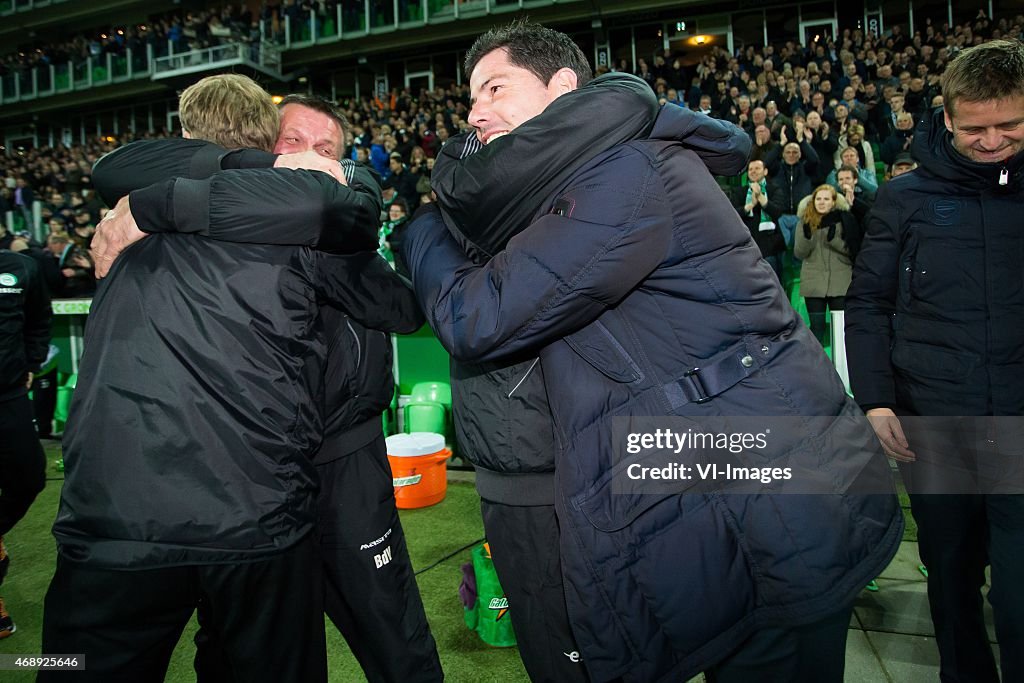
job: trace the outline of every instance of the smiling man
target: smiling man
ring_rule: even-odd
[[[522,514],[526,496],[498,508],[486,500],[483,519],[518,639],[538,645],[534,658],[522,651],[531,680],[651,681],[688,679],[704,670],[715,683],[738,681],[839,682],[843,677],[845,641],[854,597],[890,560],[903,528],[885,460],[868,424],[842,418],[859,415],[818,343],[788,303],[776,277],[712,174],[737,175],[747,163],[751,138],[735,125],[675,106],[652,107],[647,84],[631,75],[608,74],[592,79],[583,54],[567,35],[526,21],[488,30],[467,52],[466,68],[474,100],[470,118],[478,138],[457,137],[441,150],[431,179],[439,209],[422,209],[402,244],[418,297],[440,341],[453,355],[453,374],[465,389],[486,363],[538,358],[518,382],[543,375],[544,409],[555,435],[554,483],[529,478],[537,514]],[[775,450],[834,473],[821,496],[628,491],[613,425],[617,420],[669,416],[701,420],[710,415],[799,417],[797,434]],[[543,598],[549,615],[560,602],[566,607],[576,649],[551,652],[557,632],[522,611]],[[513,444],[519,456],[523,435],[543,429],[544,419],[524,423],[491,419],[481,452]],[[483,401],[520,400],[519,383],[495,384],[470,392],[470,420],[481,423]],[[585,667],[571,679],[549,675],[543,657]],[[849,489],[863,476],[880,477],[884,495],[862,495]],[[691,467],[701,455],[690,447],[676,455]]]
[[[1020,491],[1021,422],[1024,411],[1024,282],[1024,233],[1020,219],[1024,206],[1024,50],[1019,41],[994,41],[963,51],[943,73],[942,87],[946,110],[936,110],[922,122],[914,136],[911,152],[921,167],[895,178],[880,189],[847,297],[846,328],[850,375],[856,399],[868,414],[889,456],[900,462],[919,529],[919,554],[929,573],[928,593],[940,656],[942,681],[999,680],[984,624],[980,588],[985,582],[985,566],[991,564],[991,592],[1004,681],[1024,679],[1024,496],[1006,494]]]

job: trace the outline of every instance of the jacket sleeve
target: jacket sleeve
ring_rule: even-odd
[[[809,177],[813,177],[818,173],[819,169],[820,160],[817,153],[812,146],[804,140],[800,145],[805,171]]]
[[[887,183],[880,191],[868,219],[865,239],[855,263],[852,282],[846,297],[846,344],[851,385],[856,400],[862,406],[895,406],[895,392],[890,355],[892,340],[892,319],[895,314],[901,247],[898,236],[900,221],[897,197],[899,183]]]
[[[172,231],[193,233],[224,241],[258,244],[285,244],[311,246],[325,251],[347,254],[363,251],[375,251],[378,245],[377,230],[382,203],[379,188],[368,173],[357,172],[349,186],[342,185],[329,175],[318,171],[267,168],[221,171],[205,179],[178,178],[164,181],[130,193],[132,210],[141,229],[149,231]]]
[[[781,215],[785,212],[785,208],[779,200],[770,196],[767,204],[763,207],[763,211],[769,215],[773,221],[778,221]],[[777,192],[776,197],[780,196]]]
[[[168,197],[164,192],[175,192],[161,183],[177,178],[206,181],[222,170],[261,169],[266,174],[272,167],[278,156],[258,150],[229,150],[202,140],[170,138],[165,140],[141,141],[119,148],[101,158],[94,167],[94,183],[108,205],[112,207],[121,196],[131,193],[132,210],[141,229],[151,232],[164,231],[195,232],[217,240],[264,244],[307,245],[341,253],[375,249],[380,210],[373,194],[379,195],[379,184],[370,172],[355,164],[348,189],[339,189],[328,198],[320,219],[311,220],[308,213],[304,222],[281,220],[273,230],[256,232],[257,222],[253,222],[253,232],[241,229],[234,223],[222,224],[212,210],[204,229],[194,230],[165,219]],[[325,198],[312,196],[320,191],[311,185],[286,184],[274,192],[275,175],[267,175],[255,183],[264,182],[270,187],[270,195],[243,193],[248,215],[280,215],[281,206],[272,206],[282,191],[297,192],[288,203],[321,202]],[[216,184],[217,189],[211,199],[217,201],[230,192],[230,183]],[[275,173],[287,174],[287,169],[277,169]],[[303,194],[305,188],[310,189],[311,195]]]
[[[443,346],[457,359],[469,361],[493,360],[527,349],[539,348],[577,330],[596,319],[605,309],[616,304],[661,263],[670,246],[672,221],[663,216],[631,222],[608,220],[606,225],[547,213],[509,242],[506,249],[482,266],[474,266],[450,235],[438,211],[423,214],[410,225],[403,249],[422,308]]]
[[[863,241],[863,230],[861,222],[853,211],[847,211],[842,214],[843,231],[842,238],[845,244],[846,250],[851,262],[855,262],[861,248]]]
[[[808,258],[814,249],[814,240],[815,236],[814,232],[809,239],[805,234],[803,218],[799,218],[794,235],[794,256],[800,260],[804,260]]]
[[[765,154],[763,161],[770,177],[775,177],[780,169],[781,150],[782,146],[780,145],[776,145]]]
[[[130,143],[107,154],[97,161],[92,172],[92,180],[95,188],[107,206],[113,207],[121,197],[135,190],[175,177],[207,178],[221,169],[221,158],[228,153],[225,149],[206,141],[181,138],[169,138],[158,140],[147,140]]]
[[[25,356],[31,371],[35,372],[47,358],[51,333],[52,312],[50,294],[34,258],[25,258],[29,283],[26,288],[24,332]]]
[[[386,332],[409,334],[419,329],[425,320],[409,283],[398,275],[377,252],[363,252],[348,256],[318,254],[316,285],[318,293],[323,299],[339,308],[365,327]]]

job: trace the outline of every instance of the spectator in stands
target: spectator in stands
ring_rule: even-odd
[[[851,147],[845,147],[838,153],[839,161],[839,167],[831,170],[826,179],[827,183],[837,187],[837,169],[845,165],[858,169],[858,185],[873,196],[876,191],[877,193],[878,185],[876,172],[873,166],[869,168],[863,165],[860,159],[857,148]]]
[[[409,272],[402,253],[402,246],[411,213],[408,203],[401,197],[397,197],[387,209],[388,215],[381,228],[381,237],[393,256],[396,270],[405,277],[409,277]],[[419,198],[417,194],[417,202],[415,206],[419,207]]]
[[[765,124],[761,124],[754,129],[753,134],[754,145],[751,154],[751,160],[756,159],[763,160],[770,154],[777,156],[779,152],[779,145],[772,137],[770,130]]]
[[[51,292],[55,298],[80,298],[92,296],[96,289],[96,284],[94,268],[88,253],[76,245],[67,233],[52,233],[47,238],[46,247],[56,265],[56,270],[60,274],[58,286]]]
[[[779,189],[778,200],[782,207],[782,213],[777,222],[782,231],[788,247],[792,247],[794,235],[798,221],[797,214],[800,201],[812,192],[819,168],[819,159],[812,146],[804,139],[800,142],[789,141],[783,128],[780,145],[781,155],[774,151],[765,158],[765,164],[771,179]],[[797,132],[804,137],[802,128]]]
[[[807,114],[804,129],[804,140],[810,143],[819,159],[832,159],[838,148],[838,137],[827,122],[823,120],[817,111],[812,111]]]
[[[34,200],[34,193],[25,177],[17,177],[16,184],[13,194],[13,207],[19,213],[23,223],[24,229],[28,229],[33,223],[32,208],[32,204]]]
[[[887,165],[891,165],[899,154],[910,151],[914,130],[914,116],[908,112],[904,111],[899,113],[896,118],[896,123],[894,132],[884,140],[880,146],[880,157]]]
[[[863,234],[863,229],[875,200],[875,193],[868,191],[858,184],[858,171],[855,167],[843,165],[837,172],[837,177],[835,187],[840,195],[845,198],[858,225],[861,229],[846,235],[846,240],[850,255],[851,261],[855,262],[862,246]]]
[[[763,258],[769,263],[781,284],[783,280],[783,255],[786,250],[786,243],[777,221],[781,215],[783,206],[773,197],[778,194],[778,187],[767,183],[767,173],[763,160],[751,160],[748,164],[747,179],[745,183],[732,189],[730,198],[741,219],[748,229]]]
[[[406,207],[418,205],[419,197],[417,186],[418,177],[409,171],[403,162],[402,155],[396,152],[390,155],[389,166],[390,172],[383,184],[395,189],[396,194],[404,200]]]
[[[737,125],[750,135],[753,135],[754,128],[758,125],[754,122],[750,99],[747,95],[741,95],[737,97],[735,104],[731,105],[727,113],[724,118],[729,121]]]
[[[95,231],[95,223],[88,209],[80,208],[75,213],[75,218],[70,230],[69,235],[74,243],[84,252],[87,253],[91,246],[92,237]]]
[[[891,179],[915,169],[917,165],[910,153],[900,153],[895,159],[889,169],[888,175],[890,180]]]
[[[853,260],[848,244],[851,239],[860,240],[861,228],[844,196],[839,195],[831,185],[821,185],[801,201],[798,209],[800,218],[794,248],[794,255],[802,261],[800,275],[800,293],[805,299],[812,333],[824,346],[828,344],[826,317],[826,310],[843,310],[846,293],[851,281]]]

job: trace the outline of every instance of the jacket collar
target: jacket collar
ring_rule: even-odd
[[[946,129],[943,110],[940,106],[934,110],[919,124],[911,147],[912,155],[927,172],[947,180],[978,190],[1010,191],[1024,182],[1024,152],[1018,153],[1005,162],[992,164],[976,162],[959,153],[952,144],[952,134]]]

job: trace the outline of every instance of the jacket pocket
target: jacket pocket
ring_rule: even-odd
[[[914,271],[916,265],[917,237],[913,234],[908,237],[901,251],[899,267],[899,297],[904,306],[909,306],[914,297]]]
[[[675,491],[656,493],[619,493],[612,489],[612,480],[610,476],[605,484],[576,498],[573,502],[574,507],[580,511],[591,525],[600,532],[610,533],[620,531],[635,522],[639,517],[662,501],[679,495],[681,491]],[[626,468],[634,463],[623,463],[610,473],[617,478],[626,476]]]
[[[894,344],[891,356],[892,364],[898,369],[910,374],[928,378],[955,381],[965,381],[980,362],[980,358],[975,354],[958,352],[926,344],[898,339]]]
[[[640,367],[607,328],[599,321],[595,321],[581,330],[563,339],[573,351],[589,364],[608,378],[621,383],[630,383],[642,380],[644,375]]]

